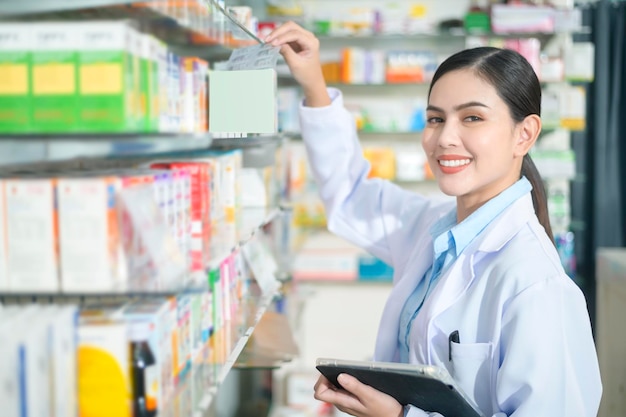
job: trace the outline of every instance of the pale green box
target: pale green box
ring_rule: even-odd
[[[209,76],[209,132],[214,133],[247,133],[272,134],[277,132],[276,79],[276,73],[274,69],[262,69],[260,70],[221,71],[210,71]]]

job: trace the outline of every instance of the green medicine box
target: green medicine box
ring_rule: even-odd
[[[157,57],[160,46],[158,40],[152,36],[147,34],[140,34],[141,44],[140,79],[141,86],[140,93],[140,106],[141,104],[140,116],[143,120],[143,126],[142,130],[146,132],[157,132],[159,129],[159,90],[158,67]]]
[[[21,133],[28,132],[32,129],[31,122],[31,109],[32,99],[31,92],[32,74],[31,69],[32,29],[30,25],[23,23],[3,23],[0,27],[0,133]]]
[[[32,131],[46,133],[63,132],[75,132],[79,129],[78,116],[79,105],[77,67],[77,48],[79,44],[78,29],[79,25],[75,24],[55,22],[32,24],[33,37],[32,66]]]
[[[145,129],[145,111],[142,107],[141,84],[141,35],[126,21],[100,21],[83,24],[81,39],[81,49],[78,54],[79,91],[81,102],[79,117],[80,130],[84,132],[100,132],[100,133],[141,131]]]

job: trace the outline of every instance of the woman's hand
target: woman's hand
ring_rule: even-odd
[[[318,400],[333,404],[340,410],[351,415],[361,417],[403,417],[403,407],[392,397],[358,381],[356,378],[346,374],[340,374],[338,380],[345,390],[334,387],[324,376],[320,376],[315,386],[315,392],[314,397]]]
[[[319,40],[310,32],[293,22],[286,22],[273,31],[266,37],[265,42],[274,46],[281,47],[280,51],[290,69],[292,74],[303,90],[307,106],[315,107],[328,106],[331,102],[326,89],[326,85],[321,68],[319,53]]]

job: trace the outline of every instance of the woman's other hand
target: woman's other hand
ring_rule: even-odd
[[[340,410],[351,415],[361,417],[403,417],[403,407],[392,397],[358,381],[356,378],[346,374],[342,374],[337,378],[344,389],[338,389],[323,376],[320,377],[315,385],[315,392],[314,397],[318,400],[333,404]]]
[[[293,22],[286,22],[270,33],[265,40],[270,45],[281,47],[280,51],[290,69],[293,76],[303,89],[306,105],[312,107],[320,107],[329,105],[331,101],[326,89],[326,84],[322,72],[319,54],[319,40],[310,32]]]

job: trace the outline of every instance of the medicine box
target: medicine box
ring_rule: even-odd
[[[25,375],[25,360],[23,344],[15,336],[15,316],[19,313],[15,310],[11,313],[8,312],[9,308],[4,308],[0,313],[0,354],[3,359],[4,363],[0,368],[0,404],[2,404],[2,415],[8,417],[22,417],[21,411],[25,408],[25,385],[18,383],[20,377]]]
[[[0,27],[0,133],[27,132],[31,130],[32,102],[31,80],[32,76],[31,70],[33,41],[32,34],[32,25],[21,23],[3,23]]]
[[[80,33],[81,48],[78,54],[81,105],[80,112],[80,129],[84,132],[128,132],[142,130],[145,126],[145,117],[140,104],[141,91],[140,48],[139,33],[126,21],[98,21],[82,25]]]
[[[121,249],[119,233],[117,203],[117,194],[121,187],[121,181],[115,177],[98,177],[94,178],[60,178],[57,184],[57,194],[59,225],[59,240],[61,275],[61,287],[64,292],[93,292],[118,290],[122,284],[123,274],[119,260]]]
[[[48,316],[51,320],[53,333],[52,340],[53,373],[52,398],[52,403],[55,416],[77,417],[78,408],[77,404],[76,375],[77,369],[76,364],[78,324],[78,307],[70,305],[50,307]]]
[[[138,34],[141,43],[140,50],[140,73],[139,77],[141,85],[140,94],[140,100],[141,112],[144,116],[142,130],[148,132],[157,132],[159,129],[159,99],[158,58],[158,53],[159,43],[154,37],[148,34]]]
[[[33,306],[25,311],[19,314],[13,335],[22,345],[20,353],[24,356],[24,377],[26,397],[25,404],[28,411],[28,416],[39,417],[49,417],[49,406],[51,402],[52,387],[49,380],[53,374],[53,359],[50,353],[52,349],[51,343],[53,336],[53,330],[48,307]]]
[[[8,291],[10,288],[10,284],[8,278],[7,251],[5,235],[6,237],[6,218],[4,181],[0,180],[0,236],[4,237],[0,241],[0,291]]]
[[[47,22],[32,24],[33,37],[32,68],[32,131],[45,133],[60,132],[74,132],[80,129],[79,120],[80,99],[78,92],[78,85],[82,82],[77,71],[78,51],[80,43],[80,36],[81,24],[73,23]]]
[[[131,401],[130,352],[126,323],[119,320],[110,320],[105,317],[97,317],[87,318],[81,317],[78,334],[78,403],[79,415],[94,417],[132,417]]]
[[[8,271],[9,283],[11,291],[34,292],[59,291],[58,272],[57,239],[57,219],[54,201],[56,182],[52,179],[13,179],[5,181],[6,216],[7,222],[6,242],[8,250]]]
[[[160,411],[173,393],[175,380],[173,372],[172,336],[173,332],[172,322],[169,318],[171,307],[171,300],[158,298],[156,299],[135,301],[124,308],[124,319],[128,322],[143,322],[148,325],[150,332],[147,342],[156,360],[156,366],[146,368],[145,382],[147,401],[157,405],[153,407]]]

